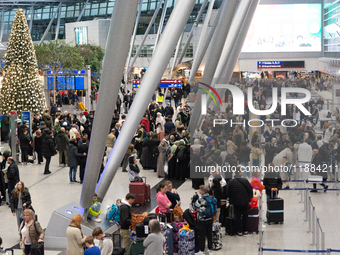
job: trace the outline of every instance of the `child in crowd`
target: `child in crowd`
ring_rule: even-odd
[[[84,255],[101,255],[101,253],[100,249],[96,246],[94,246],[94,240],[92,236],[88,236],[90,237],[86,237],[85,242],[85,244],[87,248],[84,253]]]
[[[121,199],[117,199],[116,202],[117,203],[113,203],[110,210],[108,212],[107,217],[107,221],[108,219],[110,223],[117,222],[119,222],[120,218],[119,206],[120,206]]]
[[[100,250],[102,255],[111,255],[113,251],[113,243],[111,237],[112,236],[107,236],[105,235],[100,227],[98,227],[93,230],[92,235],[94,239],[94,245],[98,247],[99,247]]]
[[[97,194],[95,193],[94,195],[92,204],[90,208],[89,209],[89,213],[88,218],[94,220],[95,222],[99,223],[101,222],[101,218],[100,220],[99,217],[101,213],[101,203],[99,202],[97,202]]]

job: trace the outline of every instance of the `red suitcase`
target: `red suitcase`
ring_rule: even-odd
[[[129,193],[131,193],[135,195],[135,199],[133,204],[143,205],[145,204],[146,196],[146,186],[144,182],[131,182],[129,185]]]
[[[150,202],[150,185],[148,184],[146,184],[146,201]]]

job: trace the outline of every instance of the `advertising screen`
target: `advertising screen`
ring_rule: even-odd
[[[243,46],[242,52],[314,52],[321,51],[321,4],[279,4],[275,5],[258,5],[257,9],[248,32],[245,42]]]

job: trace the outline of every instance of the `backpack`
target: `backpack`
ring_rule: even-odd
[[[201,207],[203,206],[204,208],[199,211],[200,216],[203,218],[211,218],[215,216],[216,215],[217,207],[217,199],[214,197],[210,195],[206,195],[208,196],[202,196],[201,203]]]
[[[112,206],[107,209],[106,218],[106,220],[110,221],[111,220],[115,221],[114,220],[114,219],[117,214],[118,212],[119,214],[119,209],[117,205],[113,204]]]
[[[183,220],[183,211],[179,205],[177,203],[173,210],[171,214],[171,219],[170,217],[171,222],[175,221],[176,222],[182,222]]]

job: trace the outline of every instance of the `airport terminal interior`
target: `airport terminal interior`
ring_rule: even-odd
[[[6,132],[2,121],[0,136],[0,153],[9,152],[14,144],[17,148],[16,158],[21,180],[29,191],[37,219],[46,234],[45,255],[65,255],[67,246],[66,229],[72,217],[79,213],[88,216],[80,204],[89,204],[95,189],[101,202],[101,223],[92,219],[84,220],[82,227],[84,234],[99,226],[112,235],[113,224],[106,219],[106,212],[117,199],[125,199],[131,183],[130,163],[126,172],[121,164],[132,137],[135,144],[139,177],[145,177],[150,189],[150,200],[141,205],[132,205],[132,214],[155,213],[158,206],[156,194],[158,186],[169,179],[179,195],[182,209],[192,208],[192,197],[200,191],[194,184],[192,164],[195,148],[201,148],[199,160],[208,165],[210,151],[220,157],[222,165],[233,165],[227,159],[230,155],[241,170],[256,165],[260,168],[258,179],[263,182],[266,172],[262,166],[275,163],[276,155],[287,158],[292,167],[310,165],[317,151],[326,170],[322,176],[296,171],[288,175],[281,172],[275,178],[284,179],[277,196],[284,200],[284,209],[269,208],[267,191],[257,192],[259,212],[248,219],[260,219],[253,232],[228,234],[230,225],[221,224],[220,236],[213,233],[214,240],[223,246],[210,252],[206,244],[203,253],[195,252],[181,254],[246,254],[340,254],[340,174],[337,169],[340,164],[340,2],[335,0],[17,0],[0,0],[0,51],[1,61],[0,96],[8,80],[6,53],[12,47],[10,39],[17,11],[22,8],[34,46],[59,40],[73,47],[89,44],[102,47],[104,54],[100,72],[91,73],[90,66],[74,72],[69,80],[62,72],[57,75],[65,80],[60,84],[54,84],[51,71],[39,65],[39,78],[44,86],[46,105],[52,116],[53,140],[61,128],[54,125],[56,115],[77,115],[78,141],[90,132],[85,175],[82,181],[79,166],[74,180],[70,179],[70,167],[60,161],[59,152],[51,158],[49,173],[46,169],[46,160],[24,158],[21,137],[16,141],[16,131]],[[187,164],[182,166],[177,158],[176,171],[188,171],[175,176],[169,172],[165,174],[159,170],[169,156],[167,151],[160,163],[160,156],[148,155],[154,167],[146,167],[143,158],[144,148],[137,149],[136,144],[143,144],[139,130],[145,140],[158,139],[158,144],[147,149],[151,155],[162,140],[171,145],[169,155],[188,147]],[[22,254],[16,216],[12,214],[9,198],[6,194],[0,206],[0,255],[8,248],[16,255]],[[246,114],[232,114],[241,99],[218,84],[230,84],[238,88],[242,96],[252,94],[253,101],[241,103],[245,107]],[[251,104],[257,109],[269,109],[276,101],[279,108],[265,115],[258,115],[245,104]],[[171,134],[178,143],[163,139],[168,121],[175,124]],[[108,150],[107,145],[110,124],[117,139]],[[210,172],[200,175],[201,184],[211,186]],[[270,224],[269,214],[283,214],[284,219]],[[223,153],[230,143],[241,145],[235,151]],[[233,181],[220,169],[220,177],[228,184]],[[11,129],[25,120],[22,112],[21,120],[10,119],[12,123]],[[216,118],[229,124],[235,122],[234,126],[215,125]],[[163,104],[153,118],[154,107],[152,102]],[[32,112],[28,119],[32,126],[37,112]],[[0,103],[0,120],[7,116]],[[105,168],[102,163],[104,149],[112,153],[104,158]],[[287,117],[277,110],[287,106]],[[146,135],[145,122],[154,132]],[[301,107],[306,107],[312,117],[306,116]],[[253,176],[243,173],[244,178],[251,182]],[[308,153],[299,149],[301,145],[308,146]],[[256,162],[254,147],[260,151]],[[245,126],[242,131],[236,129],[236,124]],[[172,108],[172,114],[166,115],[167,107]],[[270,153],[268,148],[282,148]],[[248,158],[243,156],[248,145]],[[299,99],[307,103],[303,105],[297,103]],[[220,206],[228,209],[229,202]],[[40,109],[43,117],[46,109]],[[47,123],[37,122],[40,127]],[[33,130],[30,137],[37,136]],[[264,125],[254,125],[260,121]]]

